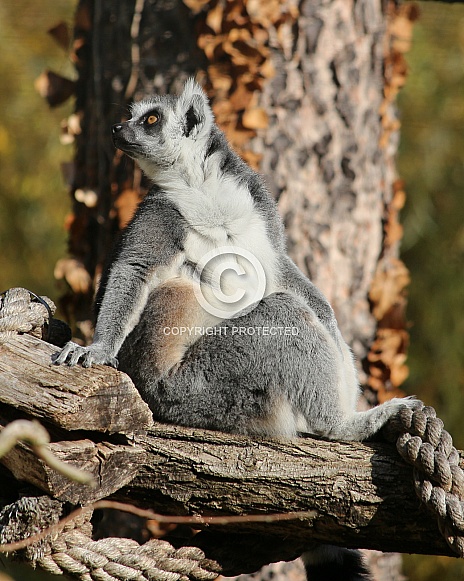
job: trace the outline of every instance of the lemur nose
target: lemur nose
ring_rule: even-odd
[[[116,124],[112,126],[112,132],[113,134],[117,133],[122,129],[123,125],[121,124]]]

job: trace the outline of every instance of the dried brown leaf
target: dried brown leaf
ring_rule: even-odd
[[[80,260],[73,258],[64,258],[57,261],[54,271],[54,275],[57,280],[64,279],[70,286],[74,293],[78,293],[85,294],[89,292],[91,288],[92,282],[90,275]]]
[[[75,82],[51,71],[44,71],[35,81],[34,85],[40,96],[46,99],[50,107],[54,107],[61,104],[66,101],[69,97],[75,93]]]
[[[216,95],[223,93],[227,94],[229,91],[233,83],[230,73],[230,68],[221,64],[213,64],[208,67],[208,73],[210,81],[214,89]]]
[[[60,47],[67,51],[70,47],[71,38],[68,26],[66,22],[61,21],[47,31],[50,36],[55,40]]]
[[[401,240],[403,236],[403,227],[396,219],[390,221],[386,223],[385,228],[385,244],[388,246],[392,246]]]
[[[269,119],[267,114],[265,110],[261,108],[254,108],[252,109],[247,109],[244,113],[242,118],[242,122],[243,126],[249,129],[264,129],[268,127]]]
[[[241,76],[238,81],[237,86],[233,92],[230,96],[229,100],[234,110],[239,111],[243,110],[249,107],[252,103],[254,99],[254,92],[250,91],[246,85],[242,81]]]
[[[234,43],[238,41],[248,42],[252,41],[252,37],[251,33],[248,29],[240,27],[236,27],[231,29],[226,37],[230,43]]]
[[[383,379],[381,379],[375,378],[371,375],[368,380],[368,384],[371,389],[377,392],[383,391],[384,387],[384,383]],[[379,401],[380,403],[380,396],[378,396]]]
[[[390,32],[394,37],[399,38],[410,41],[412,37],[413,24],[406,14],[399,13],[393,20],[390,24],[389,28]]]
[[[228,0],[226,4],[226,11],[224,19],[230,25],[240,28],[246,26],[249,22],[249,17],[243,0]]]
[[[222,46],[225,53],[231,58],[233,65],[247,69],[262,64],[268,56],[269,52],[267,47],[257,44],[247,29],[240,28],[233,28],[225,37]]]
[[[401,186],[401,189],[397,189],[394,193],[394,194],[391,205],[396,211],[397,212],[403,208],[405,204],[406,200],[406,195],[405,191],[404,191]]]
[[[369,369],[369,377],[368,382],[369,386],[377,392],[379,402],[383,402],[395,395],[401,396],[402,392],[398,388],[407,378],[409,371],[405,363],[406,359],[406,354],[409,338],[408,333],[403,329],[399,329],[379,328],[375,340],[368,355]]]
[[[229,100],[222,99],[220,100],[216,99],[213,105],[213,111],[216,119],[221,121],[221,123],[230,122],[237,119],[237,115],[234,111]]]
[[[115,207],[117,212],[118,223],[120,231],[126,226],[133,216],[138,205],[140,201],[139,195],[135,190],[131,189],[124,189],[118,197],[115,203]]]
[[[398,259],[392,258],[388,261],[384,260],[380,262],[370,289],[369,297],[373,304],[372,312],[379,322],[385,315],[397,302],[403,291],[410,281],[409,272],[403,262]]]
[[[222,31],[222,26],[224,14],[224,9],[222,4],[218,3],[216,6],[209,10],[206,19],[206,24],[217,34]]]
[[[212,61],[217,60],[220,54],[223,53],[223,46],[225,35],[218,35],[204,34],[199,36],[197,42],[199,47],[204,51],[206,56],[208,60]]]
[[[199,13],[203,8],[205,5],[209,3],[209,0],[183,0],[185,5],[195,14]]]
[[[399,354],[395,359],[394,363],[391,367],[390,372],[390,380],[393,386],[397,387],[401,385],[407,378],[409,374],[409,370],[408,366],[404,364],[406,357],[404,354]]]

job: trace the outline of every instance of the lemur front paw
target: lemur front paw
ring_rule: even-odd
[[[109,365],[115,368],[119,367],[117,358],[109,355],[106,349],[97,343],[91,345],[87,347],[83,347],[71,341],[69,341],[61,351],[52,356],[53,363],[58,365],[65,364],[69,366],[73,366],[79,363],[84,367],[88,368],[92,366],[92,364],[100,364]]]

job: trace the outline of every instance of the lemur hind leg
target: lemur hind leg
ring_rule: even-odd
[[[344,382],[343,366],[336,343],[311,310],[305,307],[297,298],[285,293],[275,293],[262,300],[253,310],[242,316],[222,322],[188,348],[181,362],[173,367],[169,374],[161,374],[154,357],[160,337],[152,332],[154,320],[157,316],[156,301],[149,301],[139,324],[126,341],[119,355],[121,369],[128,372],[153,411],[155,418],[162,421],[240,433],[293,436],[300,431],[323,434],[330,430],[343,414],[342,407]],[[128,365],[129,361],[139,361],[140,365]]]
[[[159,330],[159,309],[155,298],[149,300],[140,322],[126,341],[119,354],[120,368],[128,373],[151,408],[156,419],[167,422],[239,433],[293,437],[301,432],[337,439],[360,440],[370,437],[403,405],[412,405],[411,400],[393,400],[366,412],[355,412],[357,394],[347,393],[354,389],[352,378],[346,370],[352,362],[347,350],[341,353],[335,341],[313,312],[294,296],[286,293],[275,293],[263,299],[252,311],[233,319],[224,321],[190,345],[175,342],[176,337],[162,337]],[[160,346],[166,351],[172,338],[180,359],[168,358],[173,364],[169,372],[161,370],[156,357]],[[192,306],[185,302],[184,314],[192,316]],[[152,332],[157,322],[158,332]],[[179,344],[183,350],[180,357]]]
[[[146,381],[163,377],[181,361],[189,347],[193,343],[201,336],[197,330],[215,323],[216,319],[210,317],[201,308],[194,294],[192,282],[181,278],[176,278],[160,285],[152,291],[138,323],[126,339],[118,354],[119,368],[133,377],[136,384],[144,385]]]

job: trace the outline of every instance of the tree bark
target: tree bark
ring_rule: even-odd
[[[206,515],[249,514],[267,514],[308,510],[310,514],[295,521],[228,525],[228,530],[277,535],[283,538],[293,538],[301,543],[315,541],[387,551],[452,554],[439,534],[433,518],[421,509],[412,486],[412,469],[400,460],[394,446],[379,443],[363,444],[332,442],[307,438],[295,441],[261,440],[252,442],[247,438],[157,424],[146,436],[136,436],[136,442],[146,450],[150,459],[131,483],[114,496],[131,498],[136,502],[160,511],[197,513]]]
[[[129,117],[127,106],[133,98],[139,99],[149,94],[175,92],[179,90],[185,80],[201,67],[202,55],[196,45],[193,16],[181,0],[126,0],[116,3],[109,0],[80,0],[76,11],[72,57],[77,69],[75,119],[79,128],[68,125],[76,144],[76,153],[70,186],[74,214],[69,220],[69,250],[75,260],[63,259],[56,271],[57,275],[68,282],[71,292],[62,298],[61,305],[86,341],[91,339],[91,316],[94,293],[103,266],[119,230],[126,225],[147,189],[147,184],[133,162],[114,149],[110,135],[110,127],[124,117]]]
[[[390,197],[391,183],[385,179],[388,160],[380,145],[381,127],[378,114],[383,98],[383,43],[386,33],[386,20],[380,2],[335,0],[331,3],[308,1],[299,4],[300,13],[294,28],[288,28],[278,44],[275,35],[271,53],[276,74],[265,86],[260,98],[261,103],[273,120],[262,139],[262,168],[279,202],[279,208],[285,221],[289,251],[299,266],[325,294],[334,307],[345,339],[356,348],[357,354],[363,359],[375,332],[376,323],[366,299],[382,248],[384,201]],[[291,46],[293,50],[284,51],[282,45]]]

